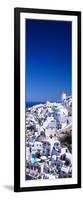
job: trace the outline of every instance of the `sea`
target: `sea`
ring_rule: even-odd
[[[31,107],[35,105],[41,104],[45,104],[47,102],[26,102],[26,108],[29,107]]]

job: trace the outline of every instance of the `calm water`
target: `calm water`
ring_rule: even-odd
[[[26,102],[26,107],[32,107],[33,105],[44,104],[47,102]]]

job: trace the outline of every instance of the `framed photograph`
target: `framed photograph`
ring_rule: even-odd
[[[81,12],[77,11],[69,11],[49,10],[39,9],[15,8],[14,13],[14,192],[24,191],[47,190],[57,189],[80,188],[81,186]]]

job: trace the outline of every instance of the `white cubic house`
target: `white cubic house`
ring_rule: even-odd
[[[58,107],[60,108],[55,109],[54,115],[54,119],[55,118],[57,123],[56,127],[57,129],[61,129],[65,127],[67,124],[67,119],[68,113],[67,109],[62,106]]]

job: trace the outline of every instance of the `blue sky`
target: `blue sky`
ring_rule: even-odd
[[[65,92],[69,95],[71,95],[72,79],[72,48],[72,23],[70,22],[61,21],[39,20],[34,20],[26,19],[26,101],[30,102],[37,101],[37,102],[54,101],[60,97],[61,92]]]

